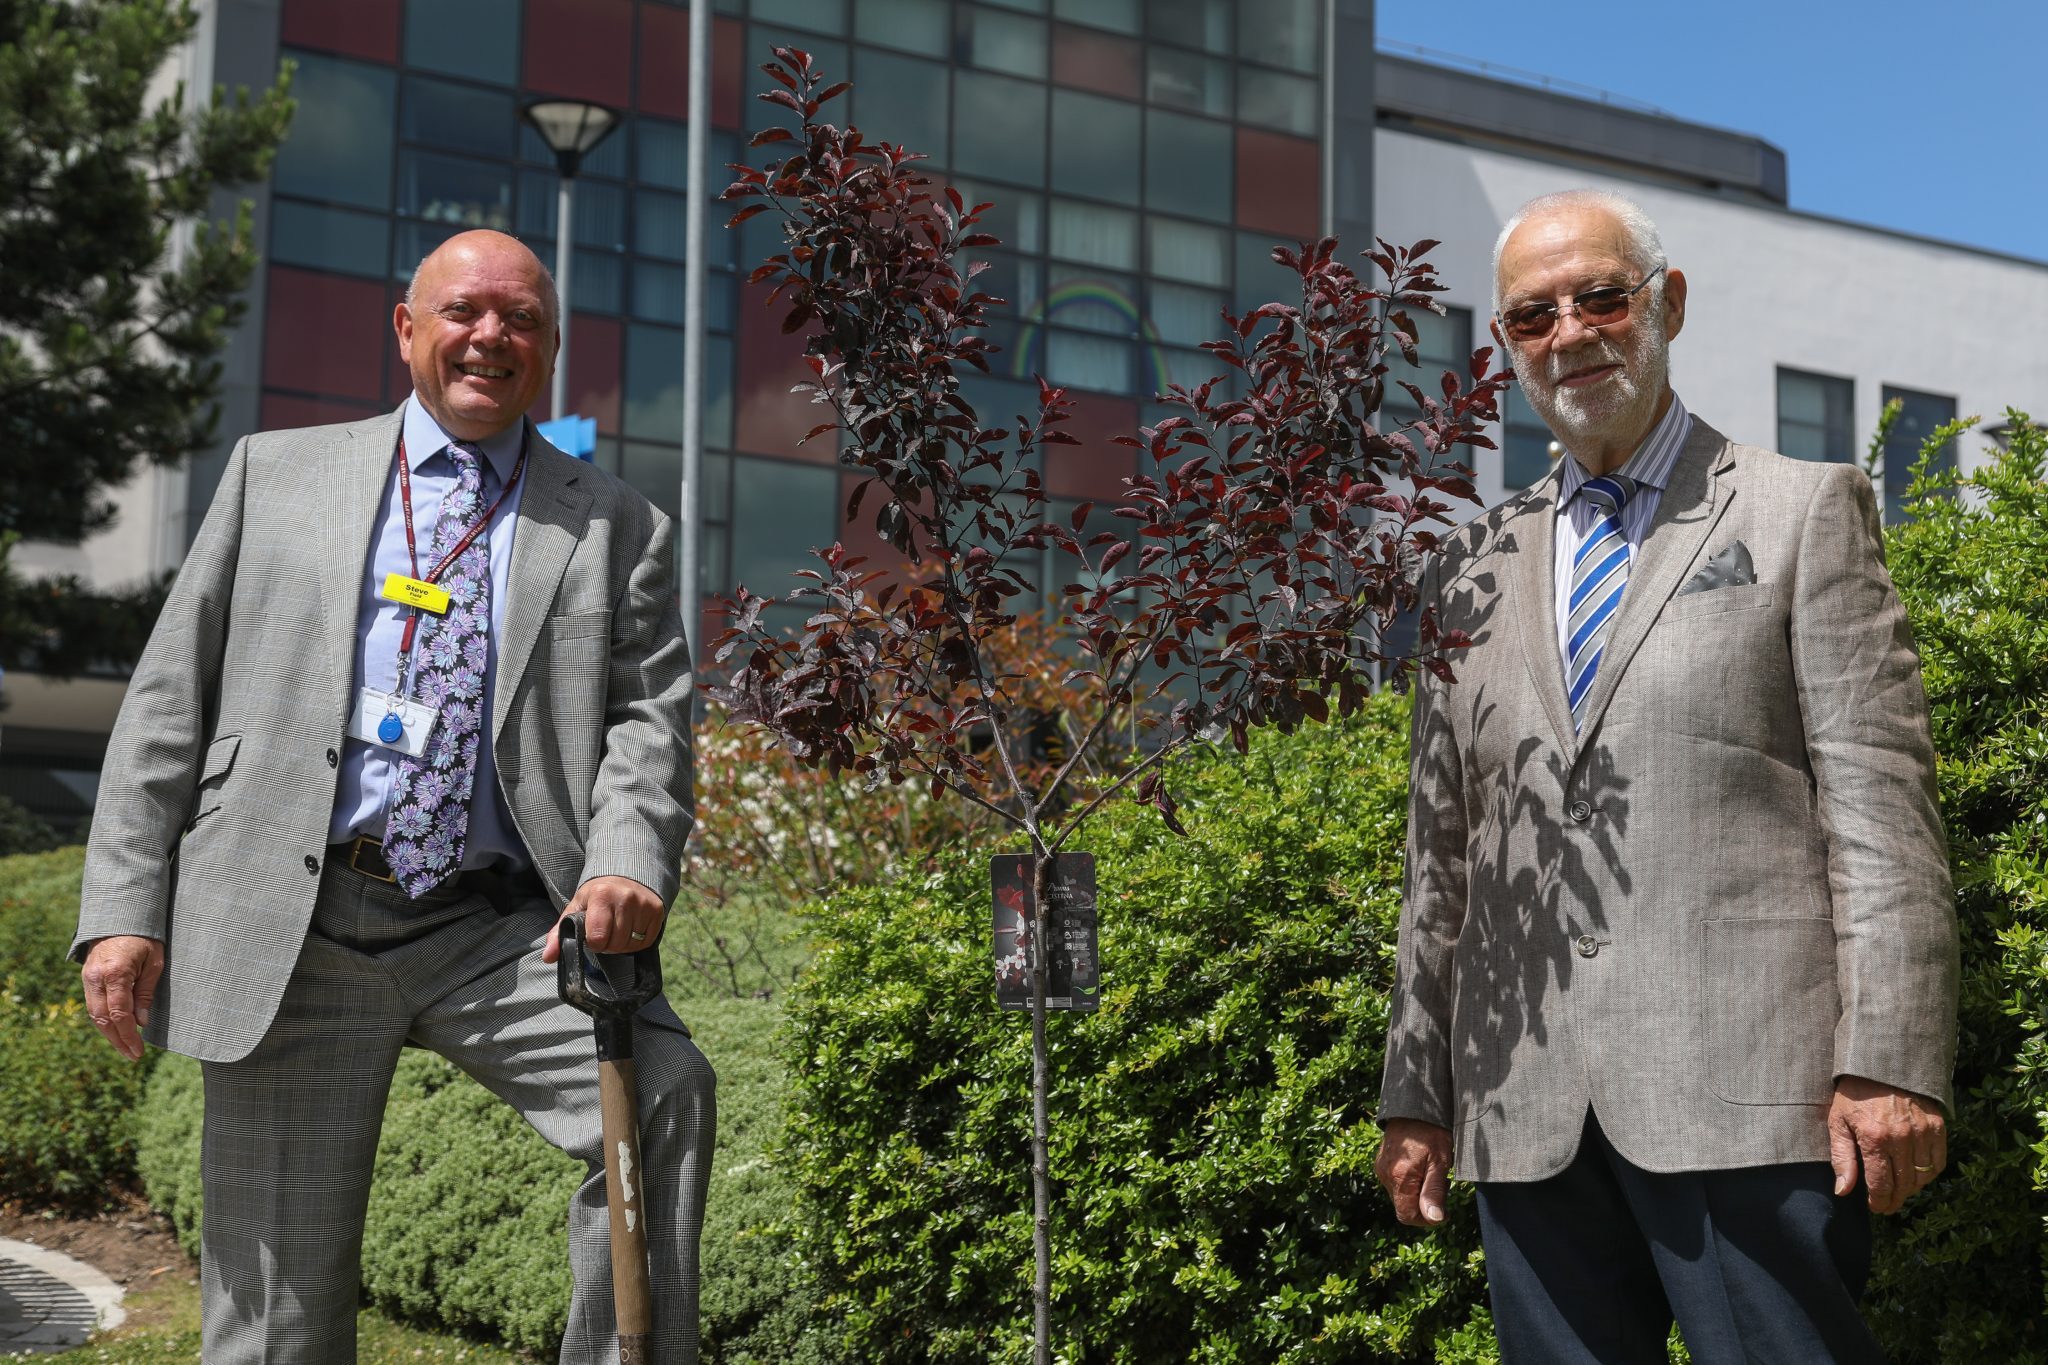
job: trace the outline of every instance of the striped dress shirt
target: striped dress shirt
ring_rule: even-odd
[[[1674,394],[1669,410],[1632,455],[1615,473],[1633,480],[1638,487],[1622,509],[1622,533],[1629,549],[1631,566],[1657,510],[1664,487],[1691,430],[1692,420],[1681,400]],[[1561,672],[1568,674],[1570,653],[1569,608],[1573,564],[1579,547],[1593,534],[1602,512],[1591,497],[1578,496],[1581,487],[1593,476],[1575,458],[1568,455],[1563,462],[1554,550],[1554,605]]]

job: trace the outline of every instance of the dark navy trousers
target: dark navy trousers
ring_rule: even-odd
[[[1856,1308],[1872,1257],[1869,1215],[1861,1189],[1840,1200],[1832,1194],[1833,1172],[1825,1162],[1660,1175],[1634,1166],[1613,1148],[1589,1112],[1579,1152],[1567,1170],[1540,1182],[1479,1184],[1478,1201],[1496,1331],[1505,1365],[1664,1365],[1669,1331],[1675,1319],[1696,1365],[1879,1365],[1884,1357]]]

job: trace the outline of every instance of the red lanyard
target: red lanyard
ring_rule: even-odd
[[[414,578],[432,584],[465,552],[483,531],[517,485],[526,460],[527,448],[523,439],[521,450],[512,472],[497,498],[450,548],[428,573],[422,576],[419,568],[410,489],[409,468],[402,436],[397,453],[398,473],[408,551]],[[408,613],[399,652],[399,670],[402,680],[405,662],[413,645],[420,616],[418,608],[411,608]]]

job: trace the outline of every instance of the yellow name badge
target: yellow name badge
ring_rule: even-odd
[[[392,572],[386,578],[380,596],[404,607],[421,609],[436,614],[445,614],[450,604],[450,593],[444,589],[427,582]]]

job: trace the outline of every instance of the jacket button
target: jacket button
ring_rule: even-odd
[[[1599,950],[1600,941],[1588,933],[1579,937],[1576,941],[1576,948],[1579,955],[1585,958],[1593,958]]]
[[[1590,819],[1594,810],[1589,802],[1582,799],[1573,803],[1568,812],[1574,821],[1583,823]]]
[[[325,757],[331,769],[338,767],[338,752],[331,748],[326,751]]]
[[[304,863],[307,871],[312,874],[317,875],[319,871],[319,861],[314,855],[307,855],[304,859]]]

